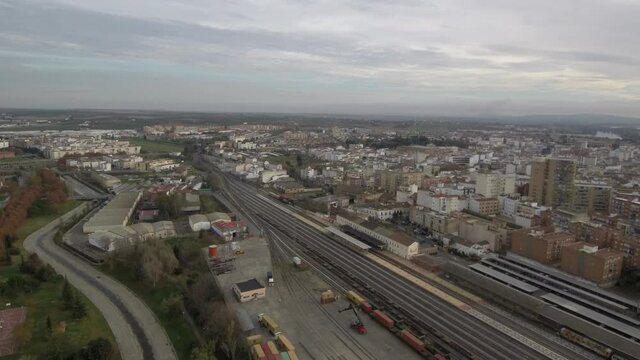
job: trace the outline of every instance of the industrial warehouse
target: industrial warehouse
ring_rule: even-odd
[[[126,226],[128,223],[142,194],[141,192],[123,192],[125,193],[118,194],[83,225],[83,232],[87,234],[102,231],[108,231]]]
[[[138,223],[127,226],[131,219],[137,204],[141,197],[141,192],[132,191],[130,192],[124,192],[117,195],[93,215],[83,226],[82,231],[88,235],[89,244],[104,251],[110,252],[115,250],[120,247],[133,244],[136,242],[154,239],[162,239],[175,236],[176,232],[172,221],[160,221],[153,223]]]

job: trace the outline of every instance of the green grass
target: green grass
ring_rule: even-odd
[[[229,212],[229,210],[213,196],[209,194],[200,194],[202,212],[208,213],[215,212]]]
[[[120,358],[113,335],[107,323],[100,312],[87,298],[80,294],[82,301],[87,305],[87,316],[79,320],[72,320],[69,311],[63,310],[61,295],[63,283],[62,279],[58,277],[42,284],[33,292],[27,293],[12,294],[6,301],[11,303],[15,306],[27,306],[27,317],[26,324],[32,335],[32,340],[27,348],[22,352],[6,359],[17,359],[23,355],[37,355],[46,353],[51,341],[46,335],[46,318],[50,315],[53,326],[61,321],[65,321],[67,326],[65,333],[73,350],[78,349],[86,344],[89,340],[101,337],[109,339],[114,347],[114,359]],[[30,218],[19,228],[16,234],[19,239],[13,246],[19,247],[22,253],[26,255],[22,245],[23,239],[63,214],[80,205],[81,201],[69,200],[55,212],[42,216]],[[0,266],[0,283],[14,275],[19,275],[20,256],[13,256],[11,265]]]
[[[184,152],[184,146],[180,144],[164,141],[147,140],[140,138],[124,138],[121,140],[125,140],[130,142],[130,144],[137,146],[141,146],[141,152],[149,154],[165,154],[173,152]]]
[[[26,324],[32,335],[32,340],[24,350],[15,355],[15,359],[26,354],[35,356],[47,353],[48,349],[51,345],[51,339],[47,336],[46,319],[48,315],[51,319],[53,329],[61,320],[66,323],[65,335],[68,339],[72,349],[78,350],[91,340],[100,337],[108,339],[114,347],[114,354],[111,359],[120,359],[114,337],[107,323],[97,308],[86,297],[80,295],[87,308],[87,316],[79,320],[73,320],[70,311],[63,309],[62,293],[63,281],[60,276],[40,285],[33,293],[13,295],[8,300],[15,306],[27,306],[27,312]]]
[[[179,359],[189,360],[193,348],[198,347],[198,341],[189,324],[184,316],[169,315],[162,311],[161,303],[164,299],[181,292],[178,286],[170,282],[164,282],[157,284],[156,289],[144,282],[139,282],[134,280],[132,272],[125,267],[116,265],[111,269],[107,264],[99,269],[122,283],[138,295],[157,316],[173,344]]]
[[[58,210],[43,216],[39,216],[27,219],[23,225],[19,228],[16,234],[19,239],[19,246],[23,245],[22,244],[22,240],[32,233],[46,225],[62,215],[70,211],[80,205],[82,202],[77,200],[69,199],[63,204],[61,206]]]

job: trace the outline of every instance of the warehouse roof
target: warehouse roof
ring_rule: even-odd
[[[195,214],[190,216],[189,217],[189,222],[192,224],[203,223],[208,223],[210,222],[206,215],[200,214]]]
[[[235,284],[241,292],[253,291],[255,290],[262,289],[265,287],[256,279],[254,278],[249,280]]]
[[[140,192],[125,192],[117,195],[108,203],[91,217],[83,226],[84,232],[91,232],[95,231],[95,227],[114,227],[126,225],[130,215],[141,195]]]

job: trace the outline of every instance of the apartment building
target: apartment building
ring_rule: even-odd
[[[595,182],[576,182],[574,185],[573,203],[572,207],[574,211],[585,212],[588,214],[592,214],[596,212],[608,212],[610,207],[612,188],[606,184]]]
[[[459,224],[460,217],[447,215],[419,206],[411,208],[410,217],[411,222],[418,224],[430,230],[435,238],[441,239],[444,235],[457,232]]]
[[[535,160],[531,166],[531,175],[529,187],[529,195],[532,200],[545,206],[558,207],[569,207],[573,204],[574,186],[577,167],[575,160],[554,158],[541,158]]]
[[[519,232],[512,235],[511,242],[511,251],[517,254],[534,260],[543,263],[553,263],[560,260],[562,247],[567,244],[575,242],[575,235],[565,232],[554,232],[546,233],[542,230],[532,230],[528,232]]]
[[[487,198],[480,196],[474,196],[469,199],[469,210],[476,213],[483,215],[493,215],[498,214],[499,210],[499,200],[495,197]]]
[[[488,198],[495,197],[504,194],[511,194],[515,192],[515,175],[507,175],[496,173],[478,173],[476,176],[475,193]]]
[[[423,207],[436,211],[444,213],[450,213],[467,209],[469,200],[465,196],[452,195],[438,194],[428,191],[418,191],[417,195],[416,204]]]
[[[561,265],[562,270],[593,282],[604,287],[613,286],[617,281],[621,275],[623,264],[623,253],[609,249],[599,249],[598,246],[587,244],[583,242],[577,242],[566,245],[562,247]]]

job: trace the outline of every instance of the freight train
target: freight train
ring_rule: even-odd
[[[428,359],[437,360],[446,360],[448,356],[439,352],[438,350],[434,348],[433,343],[423,340],[418,336],[410,331],[403,323],[395,320],[381,309],[377,309],[376,307],[354,291],[351,290],[346,292],[346,297],[356,306],[369,315],[384,327],[400,338],[422,356]]]
[[[590,338],[565,327],[562,327],[559,332],[561,336],[568,340],[581,346],[607,359],[616,360],[626,360],[626,357],[619,354],[614,353],[614,350],[609,347],[598,342]]]

